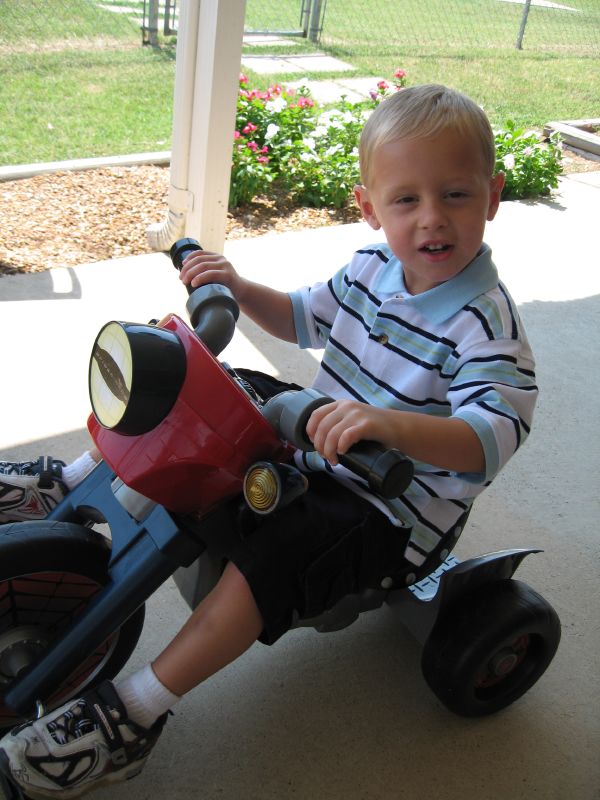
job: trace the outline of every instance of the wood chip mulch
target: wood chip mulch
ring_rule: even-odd
[[[169,181],[169,167],[142,165],[129,167],[115,167],[46,174],[20,180],[0,182],[0,275],[21,272],[39,272],[53,267],[70,266],[151,252],[146,239],[146,229],[150,224],[163,222],[166,218]],[[360,214],[352,201],[343,209],[296,208],[288,196],[275,193],[228,214],[226,237],[231,239],[359,221]],[[568,152],[562,162],[566,173],[600,169],[599,163]]]
[[[0,183],[0,275],[18,272],[35,272],[54,267],[74,266],[85,263],[142,254],[151,252],[146,239],[146,229],[150,224],[165,221],[168,208],[169,168],[150,165],[127,167],[108,167],[75,172],[60,172]],[[278,232],[358,221],[360,214],[353,205],[341,210],[301,208],[294,207],[288,196],[261,197],[247,206],[228,214],[226,237],[230,239],[260,235],[272,231]]]

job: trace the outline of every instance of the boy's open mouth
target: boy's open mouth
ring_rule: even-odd
[[[428,243],[419,248],[419,250],[428,253],[434,254],[447,252],[452,247],[450,244],[436,243]]]

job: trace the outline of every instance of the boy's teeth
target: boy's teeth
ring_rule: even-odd
[[[442,250],[446,248],[446,245],[440,244],[438,245],[426,245],[426,249],[430,251],[437,251]]]

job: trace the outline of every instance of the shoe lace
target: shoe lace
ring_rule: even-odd
[[[59,744],[63,745],[80,738],[85,735],[97,729],[97,724],[85,713],[87,709],[87,705],[85,699],[80,699],[62,715],[56,719],[48,723],[47,730],[55,741]]]

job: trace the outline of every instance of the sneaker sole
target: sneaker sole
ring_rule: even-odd
[[[109,773],[95,781],[70,788],[51,790],[46,790],[33,788],[25,790],[18,785],[12,778],[9,760],[4,750],[0,750],[0,785],[4,793],[6,800],[44,800],[76,798],[92,790],[114,783],[123,782],[139,775],[145,765],[149,755],[140,763],[126,767],[121,770]]]
[[[8,759],[4,751],[0,751],[0,788],[2,791],[6,800],[26,800],[26,797],[18,785],[14,783],[10,777],[10,769]]]

